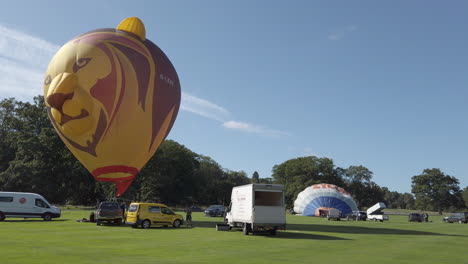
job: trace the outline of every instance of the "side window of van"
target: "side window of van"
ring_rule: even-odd
[[[0,198],[0,202],[11,202],[13,201],[13,197],[11,197],[1,196]]]
[[[163,214],[174,214],[170,209],[166,207],[162,207],[161,210]]]
[[[35,205],[39,207],[45,208],[49,208],[49,207],[43,200],[39,199],[35,199]]]
[[[149,212],[152,213],[160,213],[161,210],[159,206],[150,206],[149,208]]]

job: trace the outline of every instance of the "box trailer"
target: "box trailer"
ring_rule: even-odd
[[[230,228],[235,227],[243,228],[243,233],[247,235],[254,232],[261,231],[266,231],[275,236],[277,230],[286,230],[286,210],[284,200],[284,185],[274,184],[249,184],[247,185],[239,186],[232,188],[231,202],[227,210],[224,227],[229,226]],[[217,230],[223,230],[223,225],[218,225]]]
[[[377,203],[368,209],[367,210],[367,219],[370,220],[383,222],[385,220],[389,220],[389,217],[383,213],[383,211],[386,207],[386,205],[382,202],[378,202],[380,203]]]

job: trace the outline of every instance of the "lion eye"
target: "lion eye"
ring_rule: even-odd
[[[49,75],[47,75],[44,81],[44,85],[49,85],[51,82],[51,76]]]
[[[76,61],[75,62],[73,66],[73,72],[75,73],[79,70],[87,65],[91,60],[91,58],[81,58]]]

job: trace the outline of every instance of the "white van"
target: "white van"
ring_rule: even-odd
[[[42,218],[46,221],[49,221],[53,218],[57,218],[61,216],[61,209],[57,207],[51,205],[45,198],[38,194],[32,193],[10,192],[0,192],[0,221],[3,221],[6,217],[25,218]]]

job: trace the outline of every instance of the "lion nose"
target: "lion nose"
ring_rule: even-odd
[[[61,110],[62,107],[65,101],[73,97],[74,90],[77,83],[77,78],[74,74],[65,72],[58,75],[53,79],[50,85],[48,90],[46,102],[50,107],[55,108]]]

